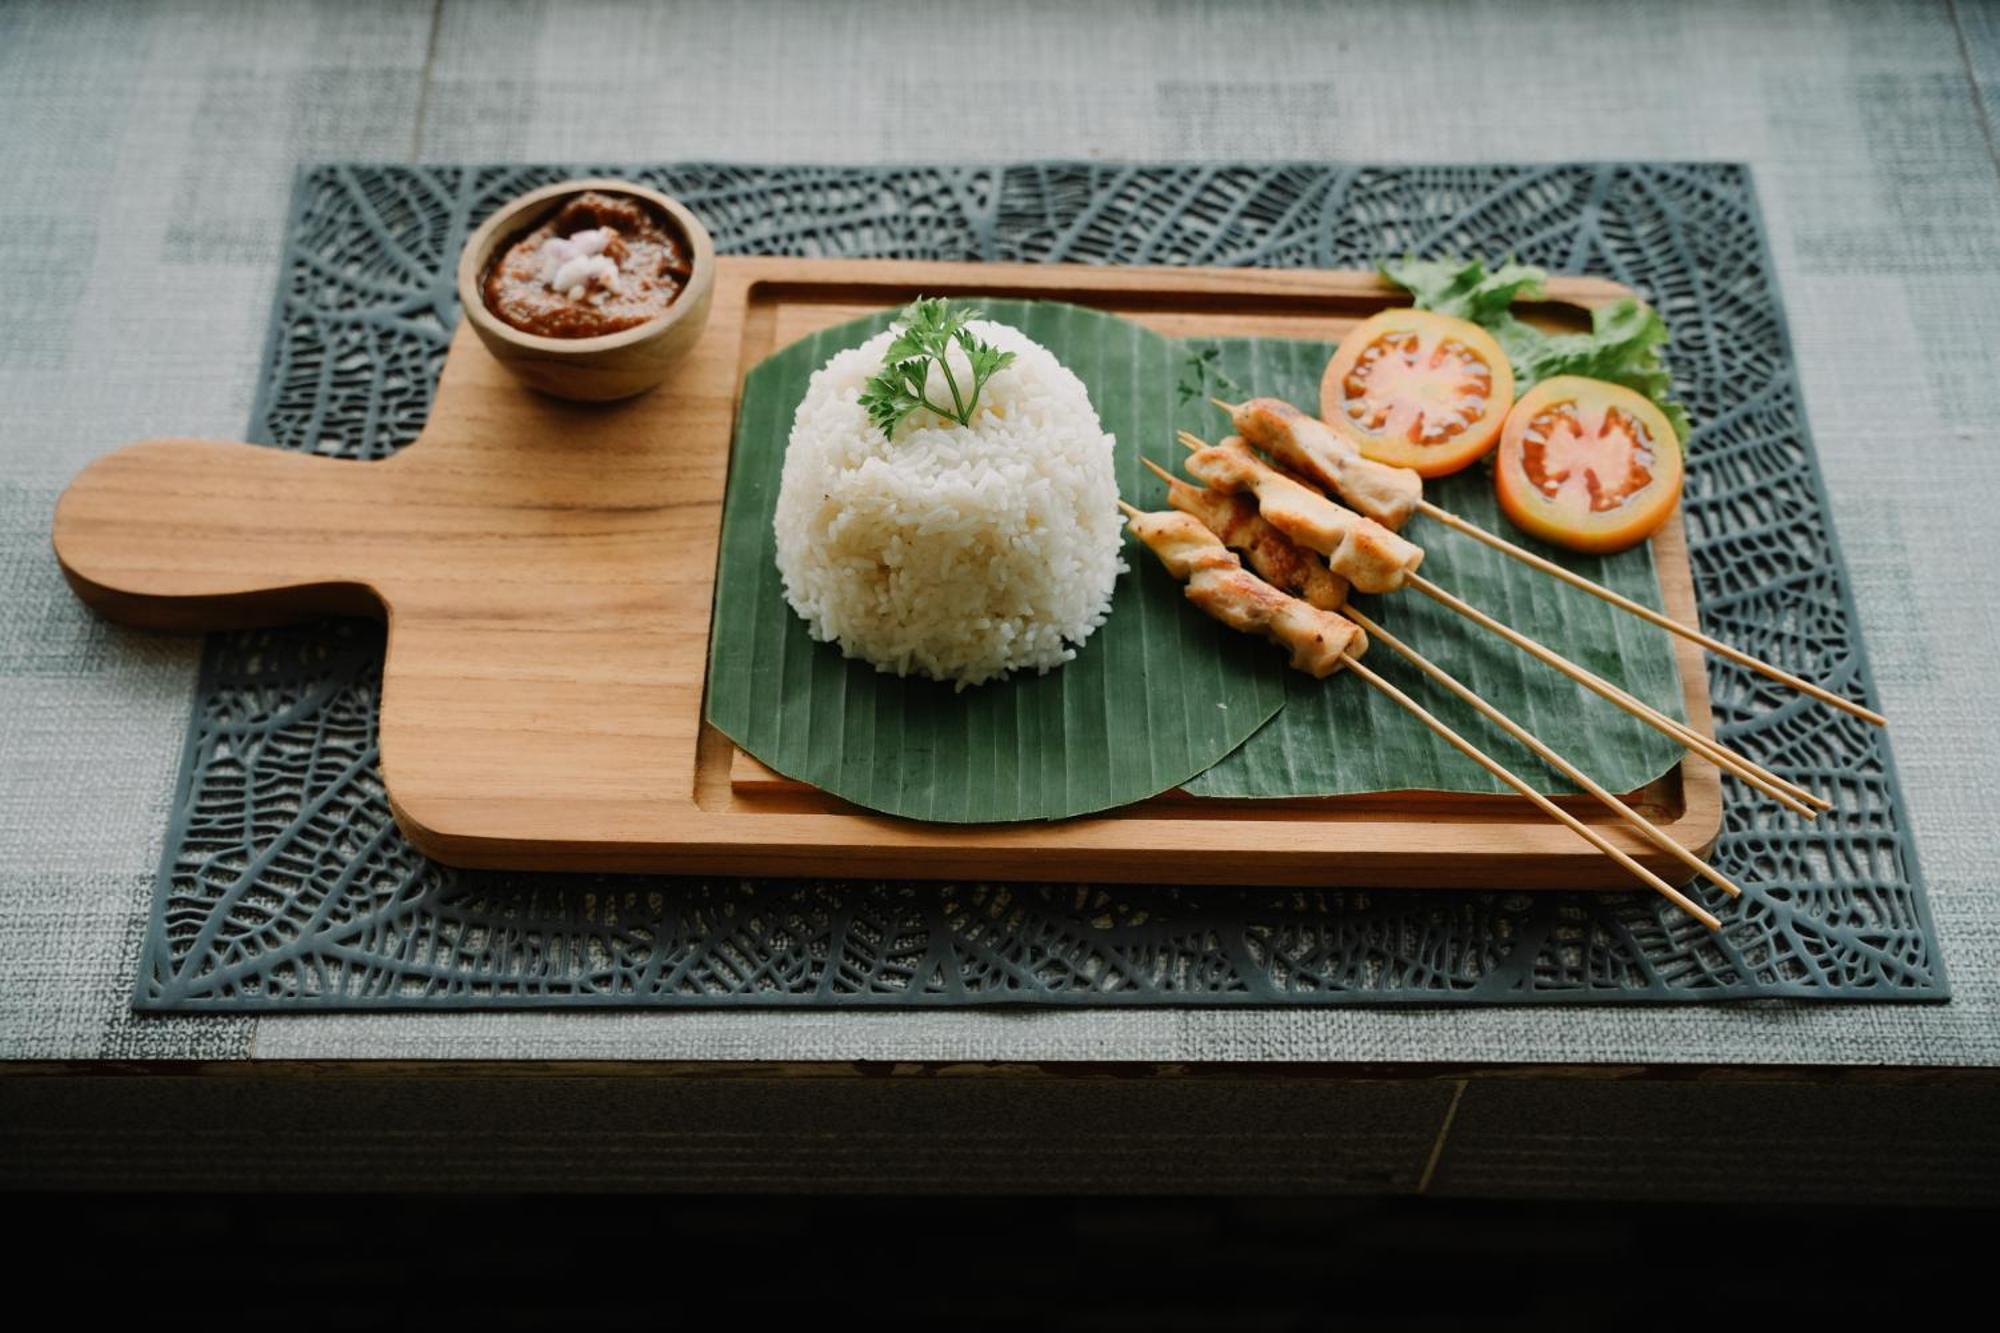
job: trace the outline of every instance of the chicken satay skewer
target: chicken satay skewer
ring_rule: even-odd
[[[1261,635],[1293,651],[1291,665],[1320,679],[1332,674],[1367,650],[1366,636],[1349,619],[1284,593],[1243,568],[1241,562],[1200,520],[1181,512],[1145,513],[1122,500],[1118,502],[1135,534],[1154,552],[1172,575],[1186,583],[1186,596],[1209,615],[1240,631]]]
[[[1282,593],[1243,569],[1236,556],[1193,517],[1179,512],[1147,513],[1121,500],[1119,504],[1134,531],[1176,577],[1189,581],[1188,596],[1208,614],[1235,628],[1261,633],[1294,650],[1293,665],[1321,677],[1343,668],[1381,690],[1451,745],[1712,930],[1721,928],[1719,919],[1447,726],[1360,661],[1366,638],[1354,623]]]
[[[1236,404],[1215,397],[1209,400],[1228,414],[1238,434],[1285,466],[1340,495],[1362,513],[1395,530],[1413,513],[1420,513],[1517,560],[1781,684],[1874,725],[1887,726],[1887,719],[1877,712],[1764,661],[1534,553],[1421,497],[1421,480],[1415,472],[1364,458],[1353,442],[1295,406],[1280,399],[1258,398]]]
[[[1644,817],[1525,728],[1440,667],[1355,608],[1349,607],[1343,613],[1374,640],[1385,644],[1438,684],[1443,686],[1606,806],[1653,844],[1733,897],[1742,895],[1739,886]]]
[[[1324,556],[1334,572],[1348,579],[1355,590],[1366,593],[1394,592],[1422,562],[1425,551],[1377,522],[1352,511],[1264,461],[1237,437],[1214,446],[1184,430],[1176,436],[1192,455],[1185,463],[1190,473],[1211,488],[1230,493],[1246,492],[1255,497],[1261,515],[1288,538]]]
[[[1227,413],[1237,434],[1284,466],[1343,498],[1352,508],[1394,530],[1400,530],[1422,503],[1422,478],[1411,469],[1366,458],[1353,442],[1287,401],[1275,398],[1252,398],[1236,405],[1216,397],[1209,400]]]
[[[1644,837],[1735,897],[1741,893],[1737,886],[1570,763],[1549,746],[1414,649],[1349,604],[1317,601],[1298,587],[1300,565],[1323,568],[1316,556],[1290,541],[1255,514],[1255,506],[1246,499],[1192,486],[1147,460],[1141,460],[1168,485],[1170,505],[1201,520],[1226,546],[1239,552],[1252,570],[1273,584],[1327,610],[1338,610],[1373,638],[1384,643],[1476,709],[1631,824]],[[1328,571],[1326,578],[1344,591],[1344,582]]]
[[[1193,486],[1143,457],[1140,462],[1167,483],[1169,505],[1193,517],[1221,539],[1224,546],[1243,553],[1252,569],[1268,582],[1318,608],[1338,612],[1346,605],[1349,588],[1348,580],[1333,572],[1322,557],[1292,542],[1260,515],[1254,502],[1245,497]]]
[[[1218,490],[1251,490],[1268,522],[1291,539],[1326,554],[1335,572],[1347,576],[1359,592],[1381,592],[1407,585],[1419,588],[1459,613],[1516,644],[1574,680],[1809,820],[1831,804],[1737,755],[1541,645],[1481,613],[1415,573],[1422,550],[1263,463],[1239,440],[1212,447],[1184,430],[1177,437],[1192,452],[1187,464],[1197,477]]]
[[[1481,611],[1427,579],[1411,575],[1407,585],[1493,633],[1631,715],[1644,722],[1803,817],[1814,820],[1833,803],[1761,767],[1641,701],[1637,697]]]

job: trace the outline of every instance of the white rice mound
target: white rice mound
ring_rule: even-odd
[[[857,401],[869,379],[880,372],[893,330],[835,356],[812,377],[790,432],[775,515],[777,561],[787,599],[818,640],[837,642],[845,654],[899,675],[914,673],[970,687],[1021,669],[1047,670],[1067,661],[1108,614],[1115,581],[1124,568],[1111,435],[1104,432],[1083,384],[1047,350],[1010,326],[974,319],[971,332],[1017,358],[987,381],[969,427],[919,408],[886,439]],[[936,403],[952,399],[935,366],[927,395]],[[971,383],[961,350],[952,347],[952,366],[962,389]]]

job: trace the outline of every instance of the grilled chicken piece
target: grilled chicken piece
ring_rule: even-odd
[[[1189,473],[1209,487],[1230,494],[1250,493],[1255,496],[1261,516],[1286,537],[1326,557],[1333,572],[1349,580],[1354,590],[1371,594],[1395,591],[1422,562],[1424,551],[1379,523],[1348,510],[1261,460],[1239,437],[1192,452],[1185,465]]]
[[[1410,519],[1422,497],[1422,478],[1413,470],[1371,460],[1362,455],[1354,442],[1290,403],[1276,398],[1254,398],[1230,409],[1234,428],[1246,441],[1281,464],[1343,499],[1353,509],[1395,531]]]
[[[1169,501],[1172,507],[1195,518],[1219,538],[1222,544],[1240,553],[1255,573],[1279,590],[1324,611],[1337,611],[1346,603],[1348,580],[1332,572],[1322,557],[1292,542],[1261,516],[1252,498],[1196,487],[1168,475]]]
[[[1186,596],[1210,616],[1239,631],[1261,635],[1291,650],[1291,665],[1320,679],[1339,671],[1348,656],[1360,657],[1368,644],[1362,631],[1346,618],[1283,593],[1243,568],[1239,559],[1201,522],[1185,512],[1128,513],[1128,524],[1174,576],[1187,582]]]

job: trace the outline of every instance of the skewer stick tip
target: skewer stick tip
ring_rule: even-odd
[[[1134,519],[1144,517],[1144,512],[1121,498],[1117,502],[1121,511],[1129,518]]]
[[[1183,446],[1191,451],[1198,451],[1210,447],[1204,440],[1188,431],[1182,430],[1177,433],[1177,439]]]
[[[1233,418],[1243,405],[1230,403],[1218,397],[1212,397],[1208,400],[1213,404],[1227,413]]]
[[[1171,485],[1179,481],[1174,475],[1150,459],[1142,457],[1139,461],[1156,475]]]

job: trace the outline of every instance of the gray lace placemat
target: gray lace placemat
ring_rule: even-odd
[[[1732,781],[1715,861],[1749,889],[1713,935],[1652,896],[844,883],[466,873],[429,863],[397,833],[383,792],[375,739],[382,638],[374,623],[339,621],[209,640],[135,1001],[138,1009],[204,1011],[521,1006],[1444,1003],[1944,998],[1943,968],[1884,734],[1711,658],[1717,724],[1731,746],[1835,799],[1836,810],[1808,826]],[[1724,163],[1492,167],[1022,165],[978,168],[614,167],[688,201],[726,252],[1005,260],[1351,267],[1404,251],[1509,253],[1556,270],[1605,274],[1642,290],[1668,317],[1678,389],[1694,414],[1686,513],[1705,627],[1734,644],[1863,700],[1873,693],[1805,422],[1748,170]],[[324,166],[301,173],[251,439],[329,455],[380,458],[413,439],[424,421],[456,312],[451,271],[463,236],[492,207],[526,188],[594,168]]]

